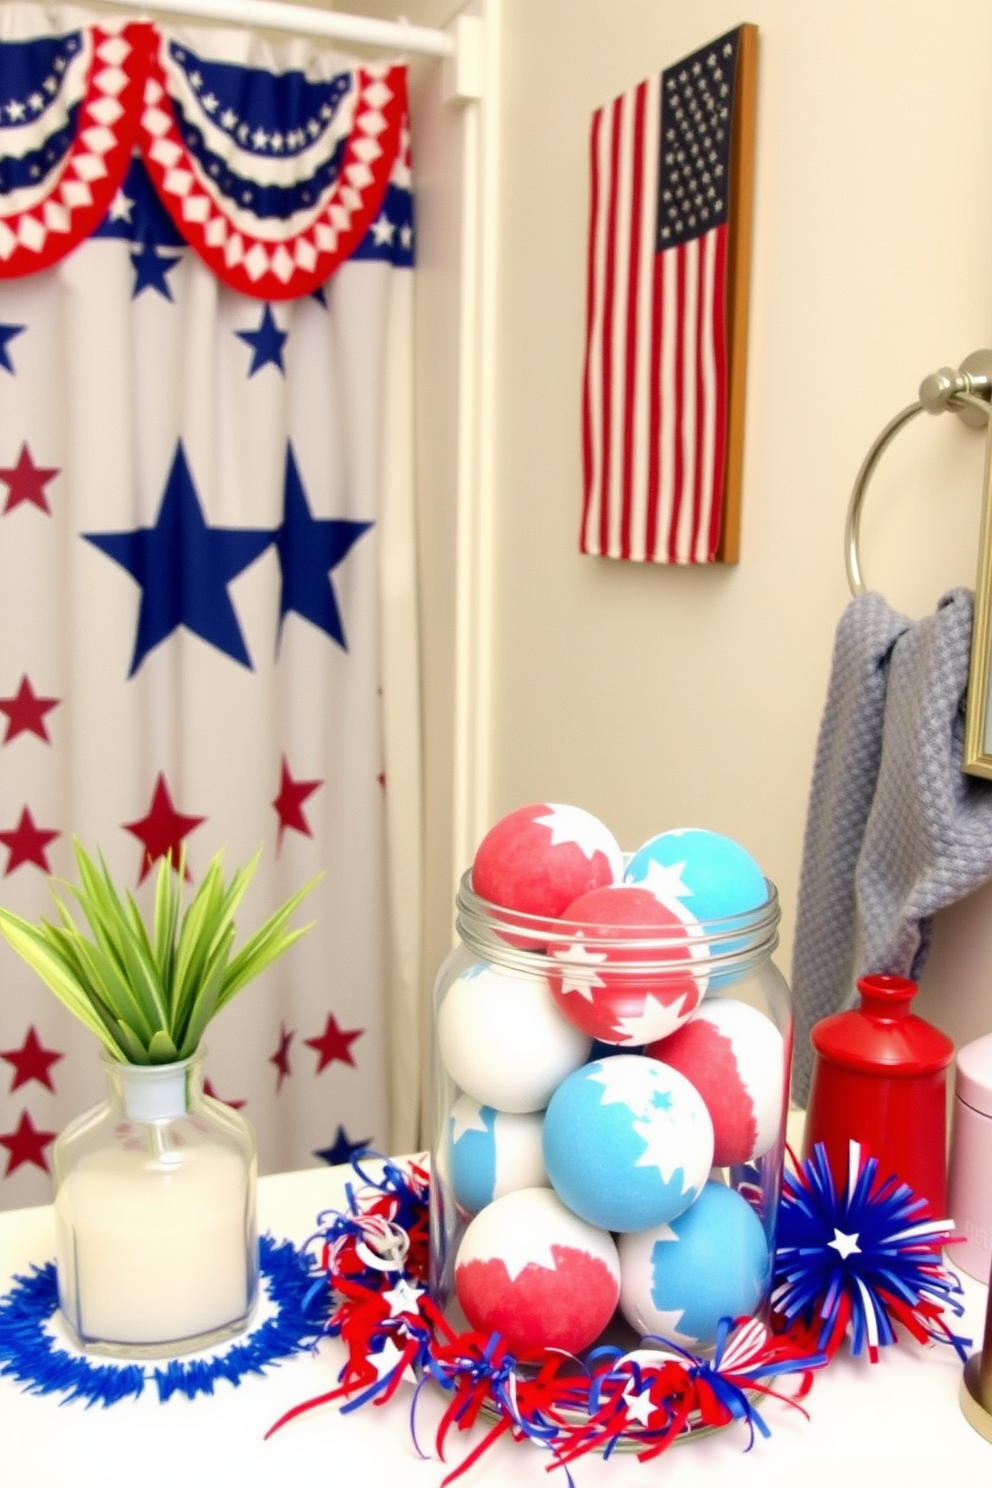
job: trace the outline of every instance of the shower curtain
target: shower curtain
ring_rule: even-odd
[[[49,878],[74,879],[73,840],[103,857],[146,908],[160,858],[184,850],[191,887],[220,850],[227,875],[259,851],[260,862],[242,911],[243,936],[308,879],[323,875],[296,920],[314,925],[280,962],[239,995],[207,1031],[207,1088],[253,1120],[263,1172],[345,1160],[357,1145],[408,1151],[417,1141],[419,783],[410,363],[413,225],[404,68],[357,62],[295,40],[276,47],[247,34],[9,4],[0,10],[0,904],[31,919],[52,913]],[[3,943],[0,947],[0,1208],[48,1200],[52,1142],[59,1129],[103,1093],[98,1045]]]

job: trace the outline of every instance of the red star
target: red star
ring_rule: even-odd
[[[0,711],[7,715],[7,727],[2,743],[6,744],[23,732],[33,733],[46,742],[50,742],[44,719],[46,714],[59,704],[60,699],[36,696],[26,673],[22,678],[17,692],[12,696],[0,699]]]
[[[312,837],[312,830],[302,811],[303,803],[323,784],[323,780],[294,780],[290,773],[285,755],[282,756],[282,775],[279,794],[272,804],[279,817],[277,844],[277,852],[281,844],[284,831],[288,828]]]
[[[350,1044],[364,1033],[364,1029],[347,1031],[341,1030],[333,1014],[329,1014],[323,1034],[304,1041],[307,1046],[312,1048],[320,1055],[315,1074],[319,1074],[330,1062],[339,1061],[354,1066],[355,1062],[350,1049]]]
[[[178,865],[182,842],[189,833],[205,821],[205,817],[186,816],[176,811],[164,775],[161,771],[157,778],[149,812],[144,818],[122,825],[144,845],[145,850],[138,882],[142,882],[155,861],[169,855],[174,865]],[[187,867],[185,876],[188,880],[191,876]]]
[[[17,1129],[0,1136],[0,1144],[6,1147],[9,1153],[4,1176],[9,1176],[21,1165],[31,1163],[48,1173],[49,1168],[44,1149],[55,1139],[57,1133],[36,1129],[28,1112],[22,1109]]]
[[[51,870],[47,859],[46,850],[49,843],[61,835],[58,831],[37,828],[29,808],[24,806],[17,827],[0,833],[0,842],[10,850],[4,876],[8,876],[24,863],[32,863],[48,874]]]
[[[238,1110],[245,1106],[246,1100],[225,1100],[217,1094],[209,1078],[204,1080],[204,1093],[211,1098],[229,1106],[233,1109]]]
[[[0,1058],[13,1065],[15,1072],[10,1088],[11,1092],[32,1080],[36,1080],[53,1092],[55,1088],[49,1072],[51,1066],[63,1058],[63,1054],[46,1048],[41,1042],[32,1024],[20,1049],[0,1050]]]
[[[284,1024],[281,1024],[280,1040],[277,1051],[269,1058],[269,1062],[273,1063],[278,1070],[277,1095],[284,1079],[292,1074],[289,1061],[289,1050],[290,1044],[295,1035],[295,1031],[286,1031]]]
[[[43,511],[50,513],[44,489],[45,485],[59,473],[59,468],[44,468],[35,466],[27,444],[23,442],[17,464],[12,467],[0,468],[0,478],[8,487],[8,494],[4,510],[4,515],[23,502],[34,504]]]

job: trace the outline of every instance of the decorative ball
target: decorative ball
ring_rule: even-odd
[[[543,1114],[514,1114],[498,1111],[463,1094],[455,1103],[447,1120],[448,1163],[447,1175],[456,1203],[467,1214],[475,1214],[494,1200],[518,1189],[547,1187],[548,1182],[543,1160],[542,1143]]]
[[[510,1352],[517,1356],[551,1348],[573,1353],[583,1350],[601,1334],[615,1312],[619,1291],[620,1267],[614,1238],[573,1215],[548,1188],[522,1189],[495,1200],[469,1223],[458,1250],[454,1275],[457,1297],[472,1328],[501,1334]]]
[[[471,879],[474,892],[489,903],[530,915],[556,918],[577,898],[589,889],[620,881],[623,875],[623,852],[606,826],[587,811],[573,806],[542,803],[519,808],[500,819],[481,840],[473,861]]]
[[[587,1064],[564,1079],[550,1100],[544,1119],[543,1150],[549,1181],[564,1203],[581,1218],[598,1227],[618,1232],[646,1229],[674,1218],[693,1202],[708,1177],[713,1155],[713,1126],[701,1097],[684,1076],[657,1060],[640,1055],[619,1055]]]
[[[437,1020],[438,1044],[443,1062],[457,1086],[480,1104],[516,1114],[543,1110],[560,1080],[586,1061],[592,1040],[560,1014],[545,977],[514,973],[482,960],[468,966],[452,983],[440,1007]]]
[[[644,1052],[680,1071],[699,1091],[712,1119],[715,1138],[714,1162],[718,1167],[745,1164],[766,1154],[777,1138],[781,1123],[786,1072],[784,1039],[771,1020],[753,1006],[728,998],[708,998],[690,1019],[669,1037],[651,1044]]]
[[[721,1317],[753,1316],[770,1282],[769,1248],[761,1223],[745,1199],[734,1190],[710,1180],[691,1207],[666,1224],[620,1238],[621,1286],[620,1308],[625,1318],[642,1336],[657,1335],[690,1349],[713,1344]]]
[[[676,904],[666,904],[642,886],[619,884],[589,891],[567,907],[559,923],[574,929],[567,941],[549,941],[548,950],[554,969],[549,971],[550,987],[561,1010],[575,1025],[602,1042],[638,1046],[667,1035],[686,1020],[699,1003],[708,985],[700,963],[707,949],[696,937],[696,922]]]
[[[746,913],[762,905],[768,896],[766,881],[756,861],[742,846],[729,837],[700,827],[668,830],[650,839],[633,854],[624,873],[625,882],[642,884],[664,901],[679,903],[700,922]]]

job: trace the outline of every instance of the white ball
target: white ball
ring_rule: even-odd
[[[505,1112],[524,1113],[543,1110],[560,1081],[586,1061],[592,1044],[591,1038],[572,1025],[558,1010],[546,978],[515,973],[480,960],[463,971],[451,985],[438,1012],[438,1042],[442,1059],[455,1084],[479,1103]]]

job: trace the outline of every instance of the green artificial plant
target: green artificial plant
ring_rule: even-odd
[[[149,931],[133,895],[118,892],[101,854],[98,867],[78,842],[73,841],[80,885],[64,885],[78,905],[92,933],[92,939],[79,927],[53,881],[50,886],[61,924],[41,920],[38,926],[0,908],[0,932],[70,1011],[99,1037],[112,1056],[121,1062],[140,1065],[170,1063],[188,1058],[196,1051],[208,1022],[240,991],[311,927],[288,928],[293,912],[318,880],[313,879],[287,900],[234,955],[234,916],[258,864],[260,852],[225,885],[220,854],[215,857],[185,910],[182,904],[186,876],[184,858],[175,872],[170,858],[160,859],[155,887],[153,920]]]

